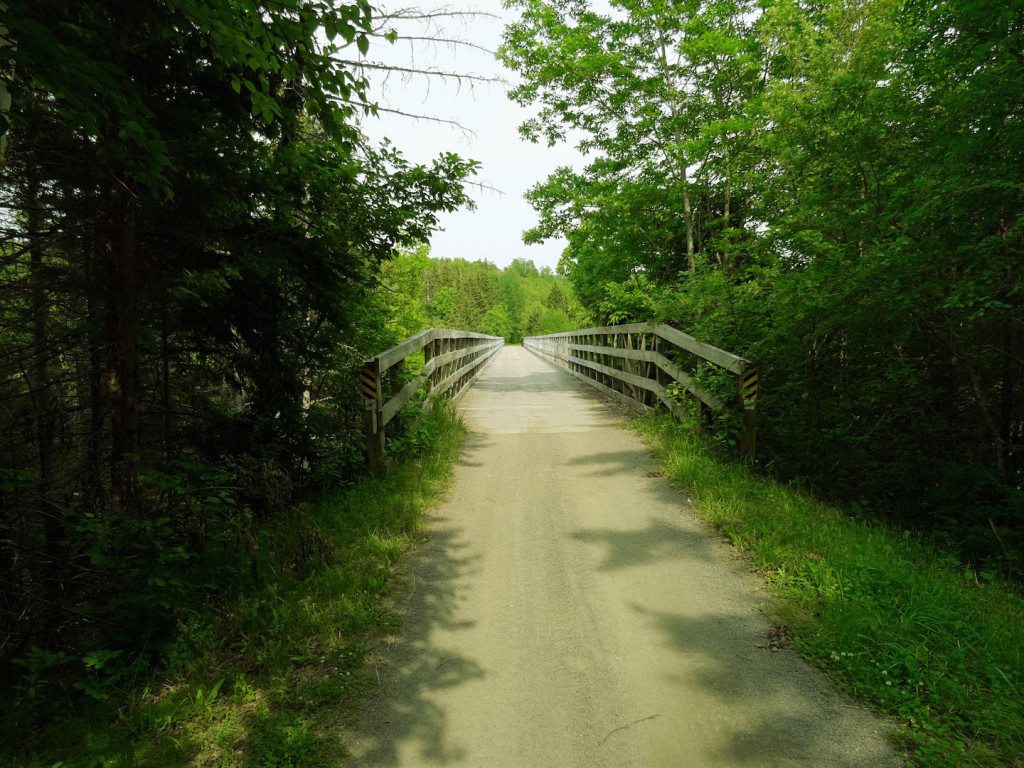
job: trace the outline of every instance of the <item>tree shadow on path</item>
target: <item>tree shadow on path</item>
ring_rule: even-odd
[[[463,756],[461,748],[451,745],[445,712],[432,701],[431,692],[461,685],[484,675],[482,668],[474,661],[436,644],[432,636],[436,630],[456,631],[472,627],[472,622],[459,622],[456,617],[460,600],[457,586],[461,578],[470,577],[476,558],[463,554],[467,546],[458,527],[440,522],[420,549],[409,557],[404,566],[410,574],[404,593],[397,602],[404,619],[400,632],[388,641],[377,669],[379,684],[370,692],[363,714],[350,730],[353,757],[345,764],[367,768],[399,765],[400,745],[414,742],[424,764],[442,764],[459,761]]]
[[[867,713],[834,692],[825,677],[805,663],[794,651],[771,642],[764,623],[747,614],[718,612],[693,616],[653,610],[635,604],[630,607],[645,618],[667,644],[689,662],[667,677],[685,688],[697,687],[712,697],[723,720],[713,751],[717,764],[736,766],[831,766],[835,768],[883,768],[903,765],[880,736],[886,728]]]

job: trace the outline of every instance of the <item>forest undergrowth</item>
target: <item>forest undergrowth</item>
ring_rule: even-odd
[[[398,619],[387,604],[400,557],[418,542],[424,511],[442,496],[463,441],[464,427],[449,407],[436,407],[403,437],[404,457],[394,462],[386,475],[364,477],[350,488],[321,496],[298,507],[294,516],[260,530],[258,554],[251,567],[261,575],[257,583],[237,593],[210,595],[204,609],[189,612],[164,652],[164,663],[143,679],[119,681],[105,689],[103,703],[69,694],[55,704],[43,721],[31,710],[9,713],[2,719],[0,764],[22,768],[94,768],[206,766],[250,768],[274,766],[301,768],[335,763],[346,751],[338,723],[350,715],[373,678],[365,662],[376,638],[397,626]],[[20,685],[43,679],[49,659],[40,654],[28,657]]]

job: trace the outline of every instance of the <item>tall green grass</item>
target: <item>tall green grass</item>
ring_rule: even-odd
[[[690,492],[697,512],[748,553],[773,592],[772,616],[786,631],[796,649],[833,678],[841,688],[899,722],[900,746],[907,751],[909,764],[931,768],[965,768],[1024,765],[1024,600],[1007,584],[999,582],[993,574],[975,572],[908,533],[848,515],[796,489],[752,475],[747,468],[717,456],[707,444],[680,424],[663,417],[637,421],[637,429],[649,440],[670,476]]]
[[[69,699],[66,711],[33,734],[20,734],[21,749],[0,755],[0,764],[30,768],[172,768],[185,765],[224,768],[306,768],[337,763],[345,750],[337,725],[354,710],[369,679],[365,661],[374,640],[398,622],[386,604],[399,560],[419,539],[424,510],[441,498],[460,450],[465,430],[449,408],[436,407],[404,441],[408,457],[380,477],[367,477],[354,487],[306,503],[286,525],[261,531],[258,588],[219,601],[215,596],[208,611],[193,615],[163,654],[164,661],[155,676],[104,705]]]

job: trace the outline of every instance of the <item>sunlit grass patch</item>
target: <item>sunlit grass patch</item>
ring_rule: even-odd
[[[831,675],[839,686],[899,722],[899,745],[907,751],[911,764],[936,768],[1024,765],[1024,599],[1009,585],[962,567],[956,557],[940,551],[907,532],[850,516],[796,489],[753,475],[747,468],[717,456],[706,443],[675,422],[662,418],[638,420],[637,429],[650,441],[669,474],[689,492],[699,513],[748,554],[773,593],[772,614],[800,653]]]

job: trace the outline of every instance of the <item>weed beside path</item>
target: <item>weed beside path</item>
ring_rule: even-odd
[[[706,443],[672,420],[655,417],[637,421],[637,429],[648,439],[669,474],[689,492],[698,513],[749,554],[773,592],[772,616],[799,652],[832,677],[842,689],[900,722],[899,737],[910,764],[930,768],[971,768],[1024,765],[1024,599],[988,574],[965,570],[955,557],[938,551],[909,534],[850,517],[800,491],[753,475],[746,468],[717,458]]]
[[[166,652],[164,667],[147,683],[105,706],[79,701],[35,733],[17,755],[0,753],[0,764],[22,768],[128,768],[198,766],[224,768],[308,768],[337,763],[346,751],[335,722],[356,707],[369,680],[365,662],[374,641],[398,622],[386,604],[399,558],[417,542],[425,509],[437,502],[446,488],[462,444],[465,429],[449,408],[438,407],[426,415],[414,433],[404,438],[413,457],[392,467],[385,477],[367,477],[352,488],[326,496],[302,507],[288,526],[264,532],[267,558],[257,566],[271,574],[257,591],[210,606],[209,612],[193,618]]]

